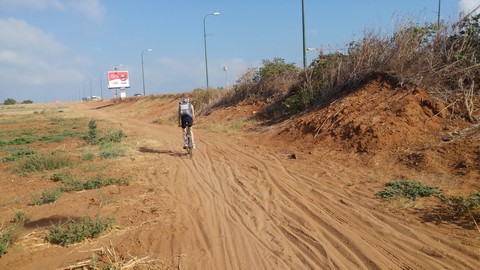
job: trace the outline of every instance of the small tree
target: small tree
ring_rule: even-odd
[[[9,98],[4,101],[4,105],[12,105],[16,104],[16,100],[11,98]]]
[[[261,79],[272,76],[276,76],[280,77],[291,76],[293,75],[296,76],[299,69],[296,67],[294,63],[285,63],[285,60],[281,58],[275,58],[272,60],[264,60],[262,61],[263,65],[264,66],[260,68],[260,75]]]
[[[23,100],[21,104],[31,104],[34,102],[30,100],[24,100],[24,102]]]
[[[281,58],[275,58],[272,60],[263,60],[263,66],[259,70],[259,74],[260,78],[257,84],[254,89],[257,96],[260,96],[271,100],[275,100],[280,97],[287,93],[292,86],[297,82],[299,72],[299,68],[296,67],[294,63],[287,63]]]

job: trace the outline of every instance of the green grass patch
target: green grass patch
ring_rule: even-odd
[[[4,227],[0,227],[0,256],[8,252],[8,247],[16,241],[23,230],[25,223],[29,222],[30,218],[22,211],[17,211],[13,220],[12,221],[13,224],[11,226],[3,228]]]
[[[61,132],[62,133],[51,135],[47,135],[40,137],[39,141],[46,142],[63,142],[66,138],[71,137],[76,137],[77,135],[77,133],[73,131],[69,130],[65,130]]]
[[[48,153],[39,152],[29,156],[25,159],[21,160],[17,169],[17,172],[21,174],[29,173],[33,173],[46,170],[53,170],[58,169],[69,166],[73,163],[72,159],[64,153],[57,151],[52,152]]]
[[[90,179],[86,181],[81,181],[73,179],[73,177],[67,174],[60,173],[56,173],[51,176],[51,180],[56,181],[62,181],[62,186],[57,188],[47,189],[44,190],[41,195],[32,195],[32,205],[40,205],[52,203],[58,200],[64,192],[73,192],[85,190],[89,190],[98,189],[107,186],[111,185],[128,186],[130,183],[130,179],[126,178],[118,178],[98,176],[94,178]]]
[[[100,138],[100,142],[103,143],[113,142],[114,143],[118,143],[122,142],[123,138],[125,138],[128,136],[121,130],[116,130],[112,131],[108,131],[104,136]]]
[[[20,160],[22,157],[31,155],[35,154],[35,151],[33,149],[27,148],[15,148],[11,149],[7,149],[3,151],[7,151],[11,152],[10,156],[5,157],[1,159],[1,162],[8,162]]]
[[[7,253],[8,252],[8,248],[15,240],[13,233],[14,231],[12,227],[9,227],[5,228],[0,228],[0,256]]]
[[[59,226],[55,226],[50,228],[47,237],[47,241],[53,244],[57,244],[63,246],[65,246],[83,241],[83,240],[88,239],[94,238],[98,236],[113,225],[114,221],[112,218],[101,218],[97,215],[94,220],[87,217],[82,218],[82,220],[78,221],[71,219]]]
[[[41,196],[35,195],[32,196],[32,204],[35,205],[40,205],[53,203],[59,199],[62,193],[62,189],[58,188],[55,188],[51,189],[46,189],[43,191]]]
[[[386,188],[382,191],[376,194],[381,198],[385,199],[399,197],[403,197],[407,198],[411,200],[415,200],[420,197],[427,197],[438,193],[438,189],[435,187],[424,185],[417,181],[408,181],[402,180],[400,181],[393,181],[386,184]]]
[[[446,213],[450,216],[458,217],[463,216],[470,216],[474,218],[480,218],[480,193],[475,193],[477,194],[473,194],[466,198],[461,196],[454,196],[448,197],[442,196],[438,196],[441,201]]]
[[[82,156],[83,159],[86,160],[93,160],[95,158],[95,154],[90,152],[88,153],[84,153]]]
[[[50,178],[52,181],[57,182],[59,181],[64,182],[72,178],[72,176],[70,174],[66,173],[54,173]]]
[[[109,177],[111,178],[100,176],[95,177],[84,182],[83,181],[73,180],[64,181],[62,189],[63,191],[68,192],[86,190],[98,189],[102,187],[112,185],[127,186],[130,184],[130,180],[127,178],[117,178]]]
[[[100,152],[99,156],[103,158],[113,158],[122,157],[126,156],[127,149],[126,147],[122,145],[117,143],[108,142],[106,143],[101,144],[99,148]]]
[[[26,136],[28,137],[23,137],[17,138],[10,140],[7,141],[3,140],[0,141],[0,146],[15,145],[19,145],[28,144],[36,141],[38,137],[34,136]]]
[[[58,123],[66,121],[65,120],[65,119],[58,117],[51,117],[49,120],[54,123]]]

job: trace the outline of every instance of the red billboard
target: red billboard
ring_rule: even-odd
[[[129,80],[128,71],[109,71],[108,74],[108,88],[128,88],[130,87]]]

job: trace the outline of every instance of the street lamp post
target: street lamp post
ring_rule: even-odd
[[[302,21],[303,39],[303,68],[305,69],[307,64],[306,55],[306,44],[305,29],[305,25],[304,4],[304,0],[302,0]]]
[[[227,89],[229,85],[228,82],[228,70],[227,66],[224,66],[223,71],[224,69],[226,76],[225,74],[226,78],[226,87]]]
[[[221,14],[218,12],[214,12],[204,16],[203,22],[204,38],[204,43],[205,57],[205,61],[206,79],[206,83],[207,91],[209,88],[208,69],[207,46],[207,42],[206,25],[206,20],[207,16],[217,16]]]
[[[439,0],[438,3],[438,7],[437,22],[437,27],[440,27],[440,12],[441,4],[441,0]]]
[[[92,87],[92,77],[89,81],[90,89],[90,98],[94,97],[93,96]]]
[[[151,49],[146,49],[142,51],[141,56],[142,69],[142,73],[143,89],[143,93],[144,97],[146,95],[145,86],[144,69],[144,52],[148,51],[150,52],[153,50]]]
[[[100,85],[100,90],[101,96],[100,96],[103,101],[103,82],[102,78],[104,74],[105,75],[108,73],[102,73],[102,75],[101,73],[99,77]]]

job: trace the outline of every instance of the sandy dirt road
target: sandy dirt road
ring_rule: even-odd
[[[101,190],[65,194],[54,205],[26,206],[26,212],[31,218],[28,235],[19,240],[14,248],[0,259],[0,269],[67,269],[76,263],[91,260],[93,252],[114,246],[119,261],[148,258],[156,267],[150,269],[480,269],[479,238],[475,231],[467,231],[448,224],[438,224],[416,215],[408,215],[383,209],[375,195],[382,187],[377,178],[381,176],[334,151],[314,149],[297,153],[296,160],[289,157],[293,151],[290,146],[277,142],[263,141],[262,134],[237,133],[233,135],[211,132],[196,126],[197,147],[191,160],[181,148],[180,129],[170,124],[152,123],[157,114],[171,114],[176,101],[171,101],[153,113],[146,111],[139,113],[126,105],[93,107],[89,104],[72,104],[72,109],[65,112],[93,119],[119,127],[129,135],[127,143],[135,145],[130,156],[113,160],[108,168],[113,173],[120,173],[132,177],[132,183],[126,187],[108,187]],[[66,247],[44,244],[45,227],[67,217],[78,217],[84,214],[112,216],[116,219],[115,228],[99,238]],[[44,188],[45,180],[24,180],[20,177],[4,178],[2,198],[8,201],[15,193],[25,197],[30,194],[23,190]]]
[[[150,158],[154,157],[161,161],[163,167],[170,168],[169,173],[160,177],[154,171],[155,163],[149,163],[146,168],[139,171],[143,178],[161,192],[159,207],[168,207],[169,213],[163,225],[153,226],[148,230],[139,230],[136,237],[141,245],[148,246],[147,253],[173,257],[180,269],[480,269],[479,251],[457,241],[450,229],[416,219],[394,215],[380,209],[373,190],[366,185],[371,179],[369,172],[351,164],[338,162],[331,154],[313,151],[296,159],[288,159],[287,146],[267,147],[240,136],[229,136],[197,130],[197,146],[193,159],[189,159],[180,148],[178,127],[151,124],[148,119],[123,118],[109,110],[89,110],[98,118],[121,122],[122,128],[138,137],[147,138],[155,142],[153,146],[139,146],[140,151]]]

